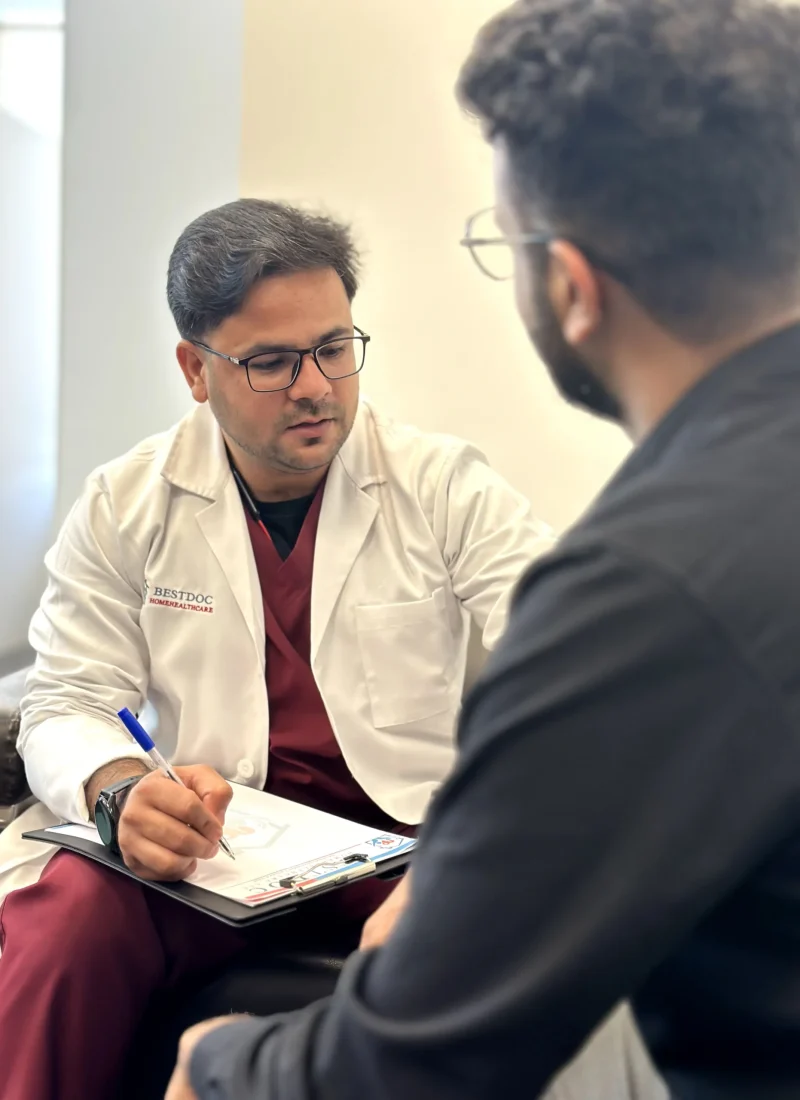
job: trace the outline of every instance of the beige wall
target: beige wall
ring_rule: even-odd
[[[541,515],[560,528],[572,520],[616,466],[627,449],[622,434],[566,407],[554,394],[517,321],[509,284],[494,284],[481,275],[458,244],[466,215],[492,201],[490,156],[474,127],[462,117],[451,89],[478,25],[504,4],[488,0],[246,0],[241,185],[242,194],[319,203],[353,221],[366,251],[367,271],[355,313],[357,322],[374,337],[363,388],[389,412],[428,428],[446,430],[473,439],[487,451],[495,466],[531,497]]]

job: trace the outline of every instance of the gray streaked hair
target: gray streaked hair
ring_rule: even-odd
[[[348,226],[320,213],[308,212],[287,204],[251,198],[242,198],[202,214],[182,232],[172,251],[168,265],[167,296],[169,305],[181,338],[198,341],[240,309],[250,289],[262,278],[327,267],[336,271],[342,280],[348,298],[352,301],[357,291],[360,259]]]

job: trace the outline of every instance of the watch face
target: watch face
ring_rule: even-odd
[[[104,845],[108,847],[112,846],[115,840],[115,830],[113,820],[110,812],[104,801],[101,798],[96,805],[95,810],[95,823],[99,835]]]

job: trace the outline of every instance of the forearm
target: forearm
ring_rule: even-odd
[[[150,769],[146,766],[142,760],[134,758],[125,758],[113,761],[95,771],[85,785],[85,795],[90,818],[94,820],[94,808],[101,790],[113,784],[128,778],[147,774]]]
[[[321,1001],[288,1015],[262,1019],[241,1020],[219,1028],[200,1040],[189,1059],[188,1074],[197,1100],[261,1100],[268,1096],[272,1100],[322,1100],[329,1095],[328,1090],[310,1078],[309,1052],[313,1049],[314,1035],[327,1014],[327,1002]]]

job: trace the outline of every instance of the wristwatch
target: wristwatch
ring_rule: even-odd
[[[138,775],[119,781],[100,791],[95,806],[95,824],[103,844],[116,854],[120,854],[117,838],[119,820],[127,797],[133,787],[144,776]]]

